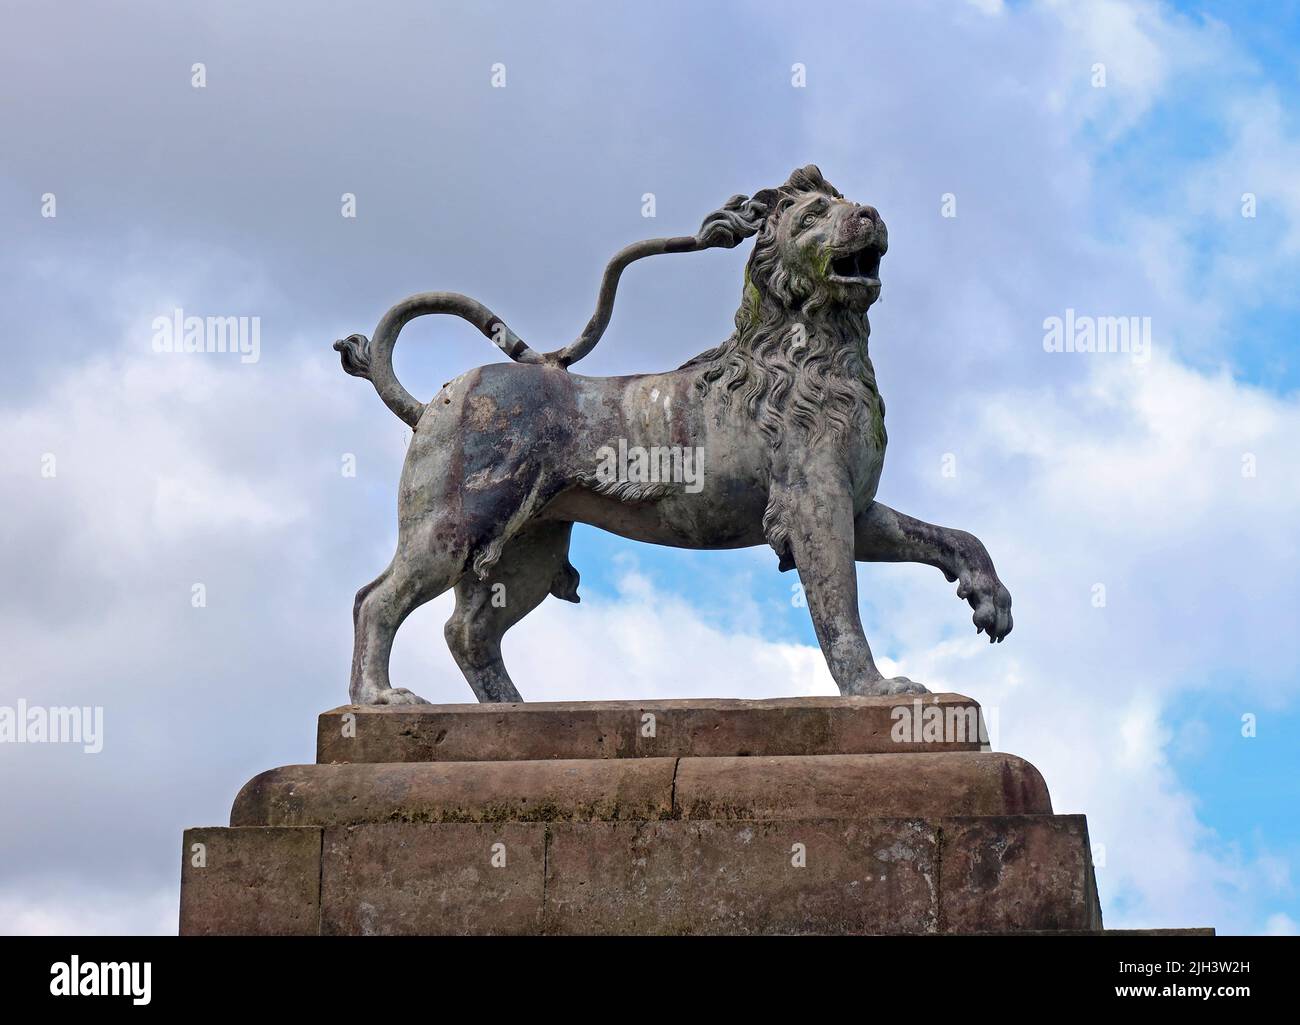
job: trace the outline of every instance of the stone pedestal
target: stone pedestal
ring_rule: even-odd
[[[252,779],[235,798],[229,826],[185,831],[180,924],[182,934],[800,934],[1082,932],[1102,930],[1085,819],[1055,813],[1038,770],[1016,756],[988,751],[977,704],[957,694],[922,698],[810,698],[761,701],[701,700],[338,708],[319,716],[316,764],[275,768]]]

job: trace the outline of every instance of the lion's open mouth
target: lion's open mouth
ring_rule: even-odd
[[[878,283],[880,262],[882,254],[881,250],[873,246],[868,246],[856,252],[845,254],[831,260],[831,279],[847,283],[868,284]]]

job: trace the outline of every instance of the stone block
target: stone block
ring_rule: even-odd
[[[232,806],[231,826],[323,826],[377,822],[619,821],[668,819],[755,820],[885,817],[910,818],[976,815],[1051,814],[1050,798],[1038,770],[1020,758],[1000,753],[928,753],[889,755],[834,755],[737,758],[662,758],[512,762],[368,763],[288,766],[259,774],[243,788]]]
[[[876,817],[913,818],[983,815],[1050,814],[1052,809],[1049,793],[1040,773],[1024,759],[1002,753],[907,753],[754,758],[683,758],[679,764],[675,791],[678,814],[685,819],[791,819]]]
[[[260,774],[243,787],[232,806],[231,825],[333,825],[378,822],[485,822],[605,819],[653,819],[672,816],[674,758],[596,761],[377,763],[287,766]]]
[[[653,935],[663,934],[720,935],[930,933],[938,928],[938,837],[935,825],[917,820],[877,820],[862,821],[730,822],[571,823],[552,828],[547,859],[544,931],[549,934]]]
[[[543,899],[546,825],[539,823],[467,823],[411,824],[401,823],[336,827],[325,830],[321,871],[322,935],[530,935],[539,932]]]
[[[982,749],[979,704],[959,694],[936,694],[919,697],[813,697],[761,700],[699,699],[640,702],[625,701],[401,706],[343,706],[322,714],[318,721],[317,763],[520,760],[803,755],[961,751],[978,751]]]
[[[310,935],[318,933],[320,913],[320,876],[322,831],[317,828],[197,828],[184,831],[179,931],[181,935]]]
[[[1053,931],[1099,931],[1102,923],[1085,817],[1077,815],[1049,816],[1000,816],[951,820],[943,825],[942,918],[944,931],[957,933]]]

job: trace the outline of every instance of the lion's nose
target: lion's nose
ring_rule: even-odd
[[[875,207],[864,205],[859,205],[857,211],[857,216],[864,218],[874,224],[879,224],[881,219],[879,214]]]

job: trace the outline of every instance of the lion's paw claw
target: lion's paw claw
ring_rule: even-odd
[[[1012,630],[1011,596],[995,575],[982,571],[962,575],[957,592],[974,610],[972,619],[978,633],[987,634],[990,643],[1000,642]]]

